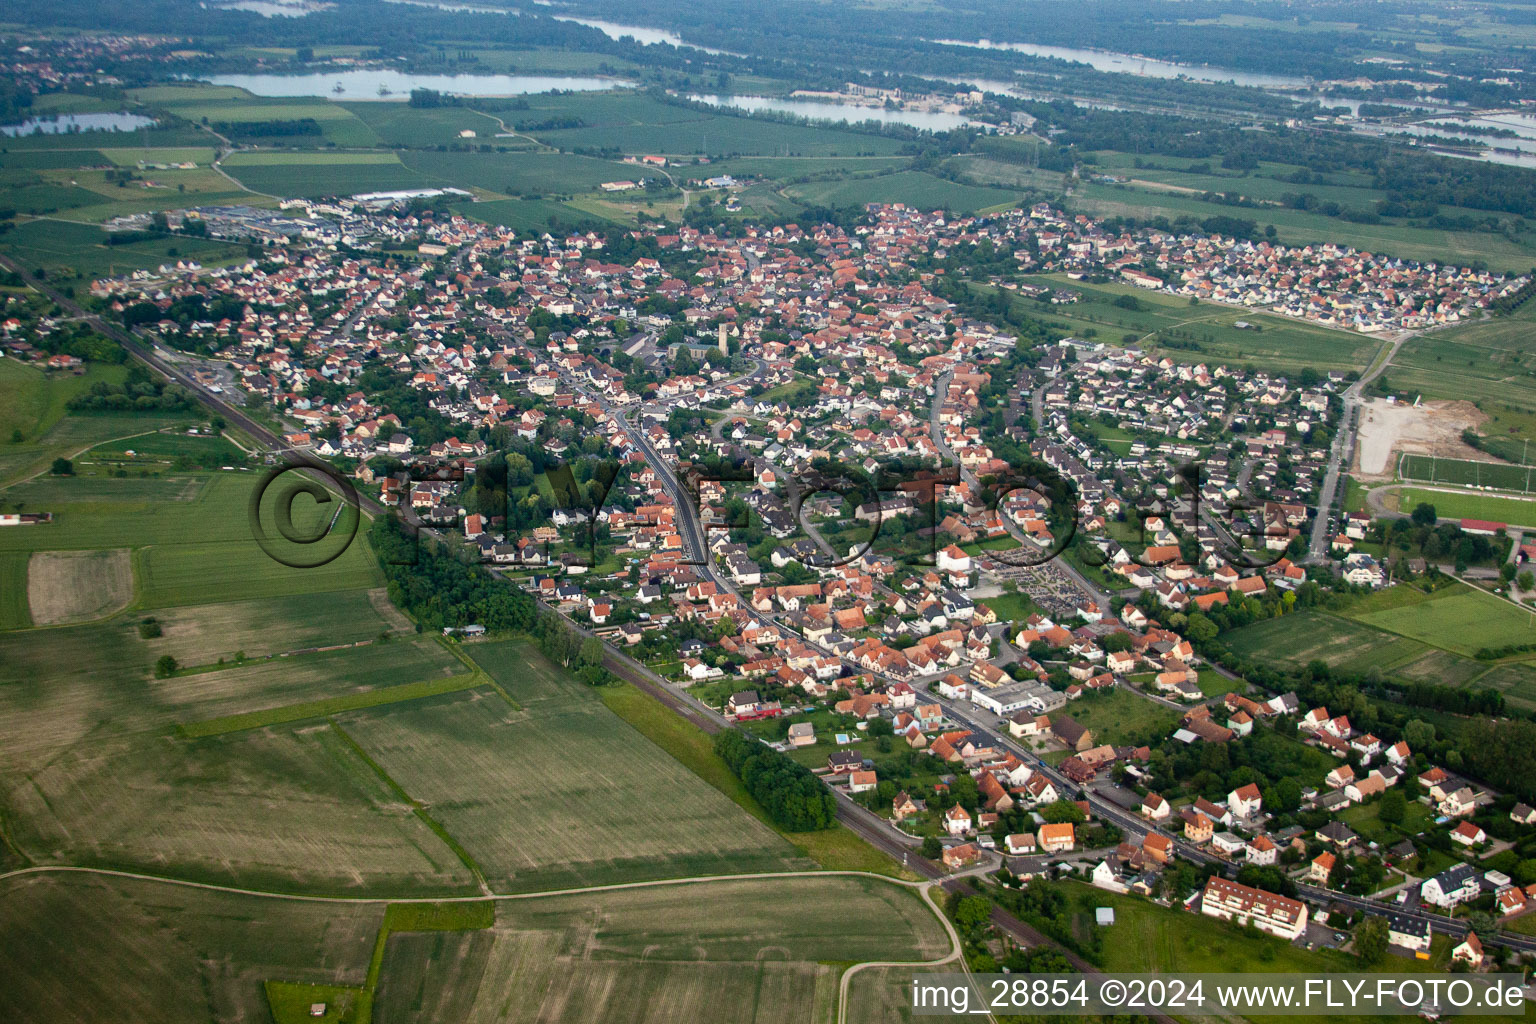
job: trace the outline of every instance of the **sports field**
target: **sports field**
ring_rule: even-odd
[[[612,713],[595,693],[521,642],[475,644],[468,651],[517,704],[514,708],[489,688],[339,716],[340,726],[398,788],[420,801],[481,867],[488,882],[499,891],[543,889],[687,875],[783,869],[807,864],[789,845]]]
[[[1414,454],[1405,454],[1399,459],[1398,474],[1401,479],[1443,485],[1490,487],[1507,491],[1529,492],[1536,488],[1536,467],[1514,465],[1481,461],[1438,458]]]

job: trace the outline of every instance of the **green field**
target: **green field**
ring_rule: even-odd
[[[820,156],[881,156],[900,152],[904,143],[897,139],[824,127],[793,124],[708,112],[660,102],[646,95],[631,92],[585,93],[562,96],[539,95],[527,97],[531,109],[518,117],[534,122],[556,116],[582,118],[584,127],[530,132],[542,142],[565,150],[613,148],[627,154],[811,157]]]
[[[1311,609],[1256,623],[1225,635],[1225,642],[1238,654],[1298,669],[1317,659],[1342,672],[1366,672],[1374,668],[1395,679],[1455,687],[1496,688],[1516,707],[1536,708],[1536,666],[1526,663],[1493,664],[1473,659],[1479,648],[1536,642],[1536,626],[1531,625],[1529,613],[1506,601],[1466,585],[1449,586],[1429,596],[1414,587],[1400,585],[1356,599],[1338,613]]]
[[[1443,588],[1430,596],[1408,587],[1397,587],[1358,599],[1343,614],[1356,621],[1448,651],[1470,657],[1483,647],[1498,647],[1536,642],[1536,626],[1530,613],[1507,601],[1466,585]]]
[[[342,715],[339,720],[346,733],[397,787],[423,803],[480,866],[488,882],[499,891],[518,891],[696,874],[772,870],[805,863],[790,846],[609,711],[595,693],[549,663],[525,643],[474,644],[471,655],[518,705],[514,708],[488,689]]]
[[[1084,285],[1058,274],[1034,279],[1039,283],[1079,293],[1080,302],[1039,310],[1035,302],[1018,297],[1014,302],[1024,311],[1078,332],[1090,327],[1106,338],[1117,340],[1129,334],[1137,335],[1138,343],[1180,362],[1217,362],[1283,371],[1310,367],[1320,370],[1365,368],[1380,344],[1366,336],[1255,311],[1210,303],[1191,306],[1188,299],[1123,284]],[[1158,333],[1178,331],[1179,348],[1159,348]],[[1129,310],[1113,303],[1124,296],[1133,296],[1141,308]],[[1246,321],[1260,330],[1235,328],[1237,321]],[[1193,341],[1197,348],[1181,347]]]
[[[456,182],[424,175],[403,165],[394,153],[286,153],[235,153],[224,162],[224,169],[248,188],[258,192],[285,197],[311,197],[450,185]]]
[[[538,152],[483,153],[470,152],[411,151],[402,153],[400,159],[407,168],[437,182],[513,195],[571,194],[595,190],[601,182],[634,178],[644,173],[638,168],[615,162],[564,153]]]
[[[173,236],[153,238],[112,246],[107,245],[107,233],[94,225],[55,220],[33,220],[19,223],[14,229],[0,236],[0,252],[31,268],[42,268],[55,283],[93,279],[106,276],[127,274],[140,269],[152,271],[163,264],[181,259],[193,259],[212,267],[246,260],[246,248],[208,239]]]
[[[1365,671],[1374,665],[1386,669],[1399,662],[1412,661],[1428,652],[1426,645],[1345,618],[1314,610],[1307,610],[1261,621],[1226,635],[1226,643],[1239,654],[1282,664],[1292,668],[1303,668],[1310,661],[1319,660],[1341,671]]]
[[[136,549],[136,569],[142,607],[157,608],[380,586],[380,573],[364,541],[356,538],[335,561],[313,569],[291,568],[272,559],[255,540],[248,517],[249,500],[259,480],[255,474],[215,473],[193,499],[166,503],[146,498],[103,499],[102,493],[113,481],[96,478],[42,481],[14,486],[3,492],[9,501],[23,500],[29,510],[53,510],[55,521],[42,527],[0,535],[0,551],[37,548],[70,549],[127,547]],[[337,503],[326,507],[302,496],[294,501],[295,524],[311,530],[328,521]],[[274,536],[271,513],[282,487],[281,482],[267,491],[261,515],[270,536]],[[164,485],[178,495],[192,478],[166,479]],[[346,533],[338,529],[335,540],[320,543],[340,545]],[[70,493],[76,486],[84,489],[74,501]]]
[[[152,412],[67,415],[67,401],[99,382],[120,383],[124,378],[124,367],[90,363],[84,375],[47,373],[11,359],[0,359],[0,503],[20,497],[30,501],[29,495],[11,492],[6,486],[34,474],[46,473],[55,457],[72,458],[95,445],[113,439],[141,435],[172,423],[186,423],[196,417]],[[51,481],[41,478],[26,486],[35,489]],[[42,506],[28,505],[26,511],[42,511]],[[14,431],[21,431],[22,441],[14,441]]]
[[[1421,503],[1433,505],[1439,518],[1464,519],[1475,519],[1519,526],[1536,527],[1536,498],[1529,499],[1470,492],[1455,493],[1440,489],[1403,487],[1398,489],[1388,498],[1389,502],[1395,499],[1398,510],[1408,514]]]
[[[1480,426],[1479,432],[1496,439],[1520,441],[1536,437],[1536,351],[1529,342],[1536,325],[1536,306],[1527,303],[1518,313],[1413,336],[1402,346],[1385,375],[1391,390],[1408,397],[1421,393],[1425,398],[1472,401],[1491,419]],[[1522,446],[1517,443],[1497,453],[1510,461],[1518,460]],[[1519,266],[1527,270],[1533,261],[1529,258]]]
[[[1069,716],[1093,732],[1095,744],[1123,745],[1133,742],[1147,742],[1154,737],[1166,736],[1176,726],[1178,713],[1141,695],[1118,688],[1093,692],[1067,704],[1060,712]]]
[[[0,630],[23,628],[32,625],[27,598],[27,566],[31,554],[24,551],[11,551],[0,554]]]
[[[506,199],[457,204],[453,209],[464,216],[518,230],[548,230],[555,224],[574,226],[585,223],[602,224],[603,220],[590,212],[553,200]]]
[[[920,171],[897,171],[891,174],[788,186],[786,193],[800,202],[836,207],[859,206],[873,202],[904,203],[925,211],[947,209],[960,213],[972,213],[979,210],[1011,206],[1022,198],[1019,193],[1002,189],[960,184]]]

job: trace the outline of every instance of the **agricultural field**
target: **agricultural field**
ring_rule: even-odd
[[[86,1024],[102,1024],[129,1019],[195,1024],[212,1020],[269,1020],[264,982],[272,978],[316,984],[361,985],[384,911],[383,905],[315,904],[209,892],[151,882],[69,875],[12,878],[0,883],[0,974],[8,979],[0,989],[0,1018],[12,1021],[72,1020]]]
[[[1421,503],[1433,505],[1439,518],[1464,519],[1476,519],[1520,526],[1536,527],[1536,498],[1519,498],[1466,491],[1458,492],[1437,489],[1402,487],[1389,493],[1386,500],[1389,507],[1395,504],[1398,511],[1409,513]]]
[[[504,199],[458,204],[452,208],[463,216],[518,230],[549,230],[555,225],[574,227],[584,223],[603,223],[605,219],[593,213],[553,200]]]
[[[921,171],[897,171],[866,178],[850,178],[838,181],[818,181],[786,187],[785,193],[802,203],[837,207],[860,206],[870,202],[891,202],[904,203],[924,210],[949,209],[961,214],[1015,205],[1022,197],[1015,191],[955,183]]]
[[[1215,362],[1253,366],[1284,372],[1309,367],[1319,370],[1365,368],[1380,344],[1366,336],[1245,309],[1209,303],[1190,305],[1187,299],[1122,284],[1085,285],[1061,275],[1038,277],[1034,281],[1081,294],[1079,302],[1040,310],[1034,302],[1020,298],[1016,301],[1024,311],[1079,332],[1090,328],[1112,343],[1128,335],[1137,335],[1137,344],[1181,362]],[[1166,333],[1179,342],[1179,347],[1159,347],[1159,333]],[[1128,296],[1136,300],[1137,308],[1128,308],[1114,303]],[[1240,320],[1254,326],[1248,329],[1233,326]],[[1196,348],[1182,347],[1192,341]]]
[[[0,360],[0,488],[23,475],[45,470],[53,458],[61,455],[71,457],[88,447],[93,434],[97,440],[155,429],[167,421],[161,415],[137,413],[82,416],[67,416],[67,403],[98,382],[121,383],[126,374],[124,367],[90,363],[83,375],[51,373],[6,357]]]
[[[109,246],[107,233],[96,225],[56,220],[32,220],[19,223],[14,229],[0,236],[0,252],[29,268],[41,268],[54,284],[78,284],[106,276],[126,274],[136,270],[154,270],[163,264],[181,259],[193,259],[209,267],[243,262],[248,258],[246,247],[209,239],[179,236],[143,239]]]
[[[585,123],[582,127],[526,132],[542,142],[568,151],[579,148],[614,149],[627,154],[657,154],[685,157],[701,155],[728,157],[747,156],[813,157],[885,156],[901,152],[905,144],[897,139],[827,127],[793,124],[706,111],[665,103],[634,92],[586,93],[559,96],[540,95],[527,97],[531,109],[519,113],[519,119],[534,123],[556,117],[578,117]]]
[[[818,1023],[834,1017],[840,962],[870,960],[929,960],[945,955],[950,945],[932,911],[911,890],[863,878],[798,878],[769,881],[716,882],[498,902],[496,924],[487,931],[390,934],[374,1012],[379,1023],[449,1020],[518,1022],[557,1019],[650,1022],[712,1019]]]
[[[490,886],[500,891],[522,891],[686,875],[782,869],[805,864],[791,847],[610,712],[597,695],[521,642],[477,644],[468,651],[516,705],[487,689],[343,715],[338,724],[396,786],[431,808],[434,816],[478,864]]]
[[[437,184],[451,184],[461,188],[478,188],[502,194],[540,196],[546,193],[571,194],[592,191],[602,182],[620,179],[632,179],[644,173],[637,167],[566,153],[540,152],[439,152],[435,151],[404,151],[399,157],[404,166]]]
[[[255,474],[215,473],[190,498],[164,503],[145,497],[106,498],[113,483],[136,484],[140,481],[87,478],[42,481],[14,486],[3,493],[9,501],[23,500],[29,510],[55,512],[55,522],[0,536],[0,550],[37,549],[134,548],[140,608],[219,603],[223,601],[378,587],[382,576],[363,540],[355,539],[335,561],[313,569],[290,568],[270,558],[254,538],[248,516],[249,499],[258,480]],[[303,530],[316,529],[335,512],[335,502],[329,508],[302,497],[294,502],[295,523]],[[189,478],[161,478],[165,493],[185,497]],[[276,485],[267,492],[262,514],[270,529],[270,510],[281,488]],[[346,520],[356,515],[348,511],[337,524],[336,545],[345,536]],[[69,493],[77,484],[89,489],[76,498]]]
[[[1365,671],[1373,665],[1388,670],[1392,665],[1413,660],[1428,652],[1427,645],[1327,613],[1310,609],[1258,622],[1226,635],[1224,640],[1236,653],[1249,657],[1265,659],[1294,668],[1301,668],[1311,661],[1319,660],[1341,671]]]
[[[30,558],[29,553],[24,551],[11,551],[0,555],[0,630],[23,628],[32,625],[27,590],[28,582],[27,569]]]
[[[27,568],[27,598],[32,622],[38,626],[55,625],[101,618],[126,606],[133,598],[133,578],[129,553],[125,548],[89,551],[42,551],[33,553]]]
[[[78,875],[44,875],[0,881],[0,971],[15,982],[0,988],[0,1014],[9,1020],[119,1021],[126,1015],[159,1021],[308,1020],[311,1002],[327,1002],[326,1020],[359,1020],[333,1011],[369,1007],[378,1024],[408,1021],[536,1021],[562,1015],[599,1022],[723,1019],[822,1024],[835,1018],[840,964],[860,960],[921,961],[945,956],[950,943],[933,910],[914,892],[885,882],[849,877],[700,882],[594,894],[448,904],[318,904],[185,888],[157,882]]]
[[[1374,668],[1405,682],[1427,682],[1445,686],[1500,689],[1515,706],[1536,708],[1536,666],[1521,662],[1492,664],[1473,658],[1479,648],[1536,642],[1536,626],[1530,625],[1530,615],[1513,604],[1471,587],[1457,584],[1430,595],[1404,584],[1357,599],[1337,614],[1313,609],[1255,623],[1225,636],[1225,641],[1237,654],[1266,659],[1291,668],[1300,668],[1317,659],[1342,672],[1365,672]]]
[[[261,151],[234,153],[223,162],[224,169],[247,188],[257,192],[286,197],[311,197],[329,195],[346,195],[366,192],[451,185],[457,182],[425,175],[402,164],[399,157],[391,152],[284,152]]]

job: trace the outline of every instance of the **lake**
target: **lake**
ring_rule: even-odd
[[[256,13],[268,18],[279,17],[303,17],[315,10],[330,8],[332,4],[318,4],[310,3],[305,0],[293,0],[293,2],[274,2],[274,0],[233,0],[233,2],[219,2],[211,5],[214,9],[227,10],[238,10]]]
[[[934,111],[902,110],[888,110],[878,106],[864,106],[849,102],[826,101],[745,95],[714,95],[696,94],[688,96],[691,100],[717,106],[732,107],[750,112],[771,111],[822,121],[856,122],[874,120],[882,123],[901,124],[932,131],[945,131],[973,123],[961,115]]]
[[[943,45],[958,46],[989,50],[1006,50],[1043,58],[1053,58],[1089,65],[1100,71],[1141,75],[1149,77],[1173,79],[1183,77],[1198,81],[1217,83],[1226,82],[1268,89],[1291,89],[1304,88],[1309,84],[1304,77],[1232,70],[1207,66],[1184,65],[1115,52],[1025,43],[995,42],[985,39],[974,41],[937,39],[926,41]]]
[[[0,134],[13,137],[32,134],[40,130],[43,134],[58,134],[79,131],[107,131],[126,132],[154,126],[155,120],[140,115],[125,113],[84,113],[80,114],[64,114],[30,118],[20,124],[0,126]]]
[[[467,96],[501,97],[547,92],[552,90],[597,91],[626,87],[628,82],[607,77],[497,74],[462,75],[420,74],[384,69],[362,69],[325,73],[295,74],[224,74],[207,76],[206,80],[216,85],[239,87],[259,96],[280,97],[317,96],[352,100],[381,98],[380,88],[387,89],[389,99],[405,101],[411,89],[427,89]]]

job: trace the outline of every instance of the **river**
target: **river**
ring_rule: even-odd
[[[990,50],[1005,50],[1043,58],[1053,58],[1090,65],[1098,71],[1141,75],[1158,78],[1174,79],[1182,77],[1209,83],[1227,83],[1269,89],[1302,89],[1309,85],[1306,77],[1241,71],[1205,66],[1185,65],[1114,52],[1026,43],[996,42],[985,39],[975,41],[938,39],[926,41],[944,45]]]

